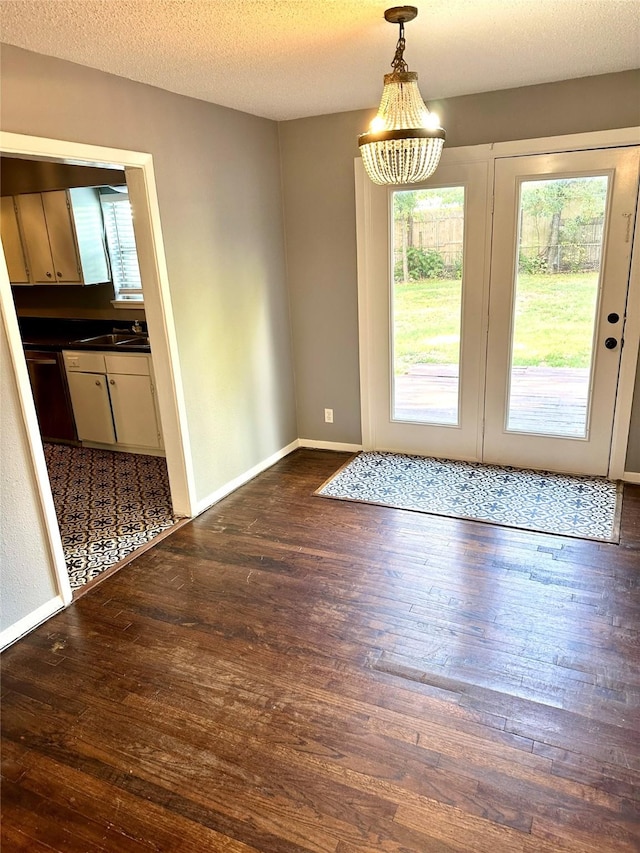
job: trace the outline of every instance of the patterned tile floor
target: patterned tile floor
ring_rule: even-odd
[[[77,589],[177,522],[173,516],[165,458],[107,451],[56,444],[44,444],[44,451],[72,589]]]
[[[422,512],[494,523],[499,525],[574,537],[618,542],[621,493],[617,483],[601,478],[560,474],[383,452],[364,452],[359,454],[316,492],[320,496],[371,503]]]

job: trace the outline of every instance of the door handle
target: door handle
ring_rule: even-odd
[[[617,339],[612,337],[608,337],[607,339],[606,337],[604,344],[606,348],[612,350],[616,348],[618,343]]]

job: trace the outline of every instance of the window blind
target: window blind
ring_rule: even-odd
[[[110,256],[115,296],[116,300],[127,300],[142,301],[143,297],[141,280],[138,262],[131,207],[128,196],[122,193],[101,196],[108,250]]]

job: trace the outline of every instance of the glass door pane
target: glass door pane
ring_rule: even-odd
[[[593,176],[521,181],[520,185],[518,255],[515,288],[508,403],[506,427],[508,431],[579,438],[588,437],[589,402],[608,187],[608,176]]]
[[[462,185],[436,188],[395,191],[392,196],[392,257],[393,261],[391,299],[392,329],[392,379],[391,416],[396,421],[457,426],[460,421],[460,358],[465,190]]]

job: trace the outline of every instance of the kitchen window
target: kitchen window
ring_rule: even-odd
[[[113,305],[130,306],[132,302],[140,303],[144,300],[136,247],[131,206],[126,188],[109,188],[101,189],[101,202],[103,213],[107,246],[110,258],[115,298]]]

